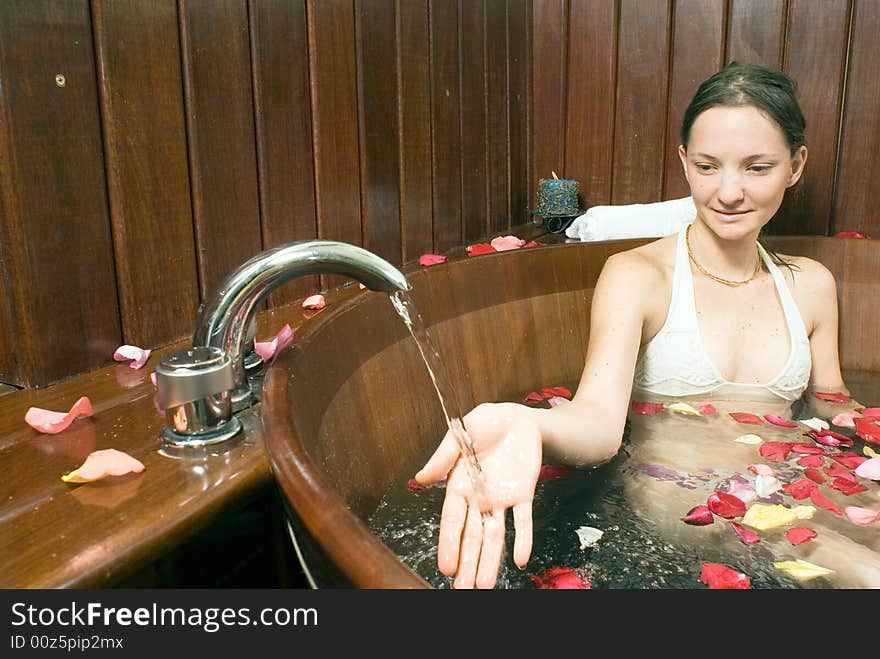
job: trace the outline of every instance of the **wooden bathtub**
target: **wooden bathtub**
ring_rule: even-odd
[[[282,353],[268,372],[264,393],[263,414],[267,448],[275,476],[286,500],[298,552],[318,587],[394,588],[429,587],[370,532],[364,522],[393,483],[399,483],[404,470],[429,456],[445,430],[441,409],[415,344],[384,294],[365,292],[319,314],[299,332],[296,343]],[[587,347],[590,303],[596,279],[607,256],[646,241],[618,241],[601,243],[558,244],[458,260],[406,273],[413,287],[413,299],[440,350],[459,395],[462,413],[482,401],[518,400],[541,383],[577,383]],[[880,350],[876,350],[880,292],[880,243],[868,240],[808,237],[773,237],[763,243],[782,253],[810,256],[826,264],[837,277],[841,320],[841,360],[850,387],[861,402],[879,403]]]

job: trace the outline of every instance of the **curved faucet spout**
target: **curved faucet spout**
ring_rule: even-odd
[[[266,250],[241,265],[225,278],[200,308],[193,341],[194,346],[211,346],[223,349],[231,357],[235,389],[240,391],[248,387],[243,362],[243,352],[249,323],[259,302],[280,285],[300,276],[324,273],[348,276],[358,280],[372,290],[390,292],[410,289],[410,284],[399,270],[380,257],[362,248],[346,243],[324,240],[310,240],[290,243]]]

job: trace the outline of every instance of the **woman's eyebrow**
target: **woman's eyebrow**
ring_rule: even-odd
[[[775,161],[778,157],[778,155],[764,153],[760,153],[747,156],[742,159],[741,162],[753,162],[759,160],[770,160]],[[718,158],[709,154],[703,153],[688,154],[692,158],[705,160],[709,160],[714,162],[718,162]]]

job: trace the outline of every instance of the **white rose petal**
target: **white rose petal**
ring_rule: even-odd
[[[603,531],[592,527],[582,526],[577,529],[576,531],[580,544],[580,549],[586,549],[595,545],[600,540],[603,535]]]

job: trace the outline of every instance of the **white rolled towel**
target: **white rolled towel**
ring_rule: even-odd
[[[644,204],[594,206],[575,219],[565,232],[567,237],[587,241],[601,241],[623,239],[662,237],[676,233],[680,228],[695,218],[696,211],[692,198],[689,196],[680,199]]]

